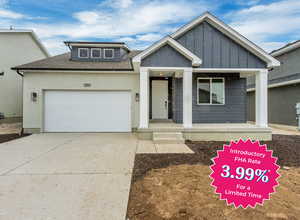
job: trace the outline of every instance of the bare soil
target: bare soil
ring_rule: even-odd
[[[221,149],[224,142],[187,142],[187,144],[195,153],[194,155],[186,154],[141,154],[136,156],[127,216],[131,220],[189,220],[246,219],[263,219],[270,220],[289,219],[291,220],[300,219],[300,136],[273,135],[273,142],[264,142],[268,145],[268,149],[274,150],[274,156],[278,157],[278,164],[287,168],[279,170],[282,176],[279,180],[280,185],[276,188],[277,192],[271,195],[271,200],[265,202],[263,206],[258,206],[254,209],[236,209],[230,206],[227,206],[225,201],[221,201],[210,185],[211,181],[209,177],[210,171],[211,158],[216,155],[216,150]]]

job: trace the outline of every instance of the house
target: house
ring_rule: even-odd
[[[249,137],[254,139],[271,140],[271,131],[268,127],[267,114],[267,80],[268,68],[273,68],[281,64],[274,58],[211,14],[207,12],[181,28],[171,35],[164,38],[142,51],[131,50],[123,42],[65,42],[72,52],[23,65],[12,68],[23,74],[24,80],[24,116],[23,125],[26,132],[127,132],[136,131],[139,138],[148,139],[171,139],[182,138],[194,140],[226,140]],[[247,124],[246,76],[255,75],[257,82],[256,86],[258,93],[256,97],[257,109],[256,125]]]
[[[271,53],[272,56],[281,62],[281,66],[270,69],[268,76],[268,110],[269,119],[268,117],[269,123],[297,126],[296,112],[295,105],[300,102],[300,41],[296,41],[285,46],[279,49],[272,52]],[[248,79],[248,120],[254,121],[255,115],[255,83],[253,78]]]
[[[38,39],[34,32],[30,30],[4,29],[0,29],[0,115],[4,116],[9,121],[15,120],[17,118],[22,116],[22,77],[16,74],[17,73],[10,69],[15,66],[41,59],[48,58],[49,54],[45,48]]]

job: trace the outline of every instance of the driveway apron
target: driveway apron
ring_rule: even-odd
[[[125,220],[131,177],[137,143],[135,135],[128,133],[115,133],[61,134],[48,134],[30,135],[28,137],[5,143],[0,145],[0,220],[63,220],[67,219],[78,220],[93,220],[97,219],[106,220]]]

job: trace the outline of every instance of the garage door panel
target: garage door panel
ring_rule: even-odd
[[[100,91],[45,91],[45,102],[44,127],[46,132],[131,132],[131,99],[130,92],[116,91],[106,91],[108,92]]]

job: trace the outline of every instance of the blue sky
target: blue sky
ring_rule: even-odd
[[[224,21],[249,39],[268,51],[278,48],[289,42],[300,39],[300,0],[191,0],[187,1],[181,0],[163,0],[159,1],[141,0],[22,0],[0,0],[0,28],[8,28],[12,25],[16,29],[20,28],[33,29],[48,49],[52,55],[58,54],[68,51],[62,41],[69,40],[116,41],[125,41],[132,49],[143,49],[164,36],[173,32],[178,28],[204,12],[209,11]]]

